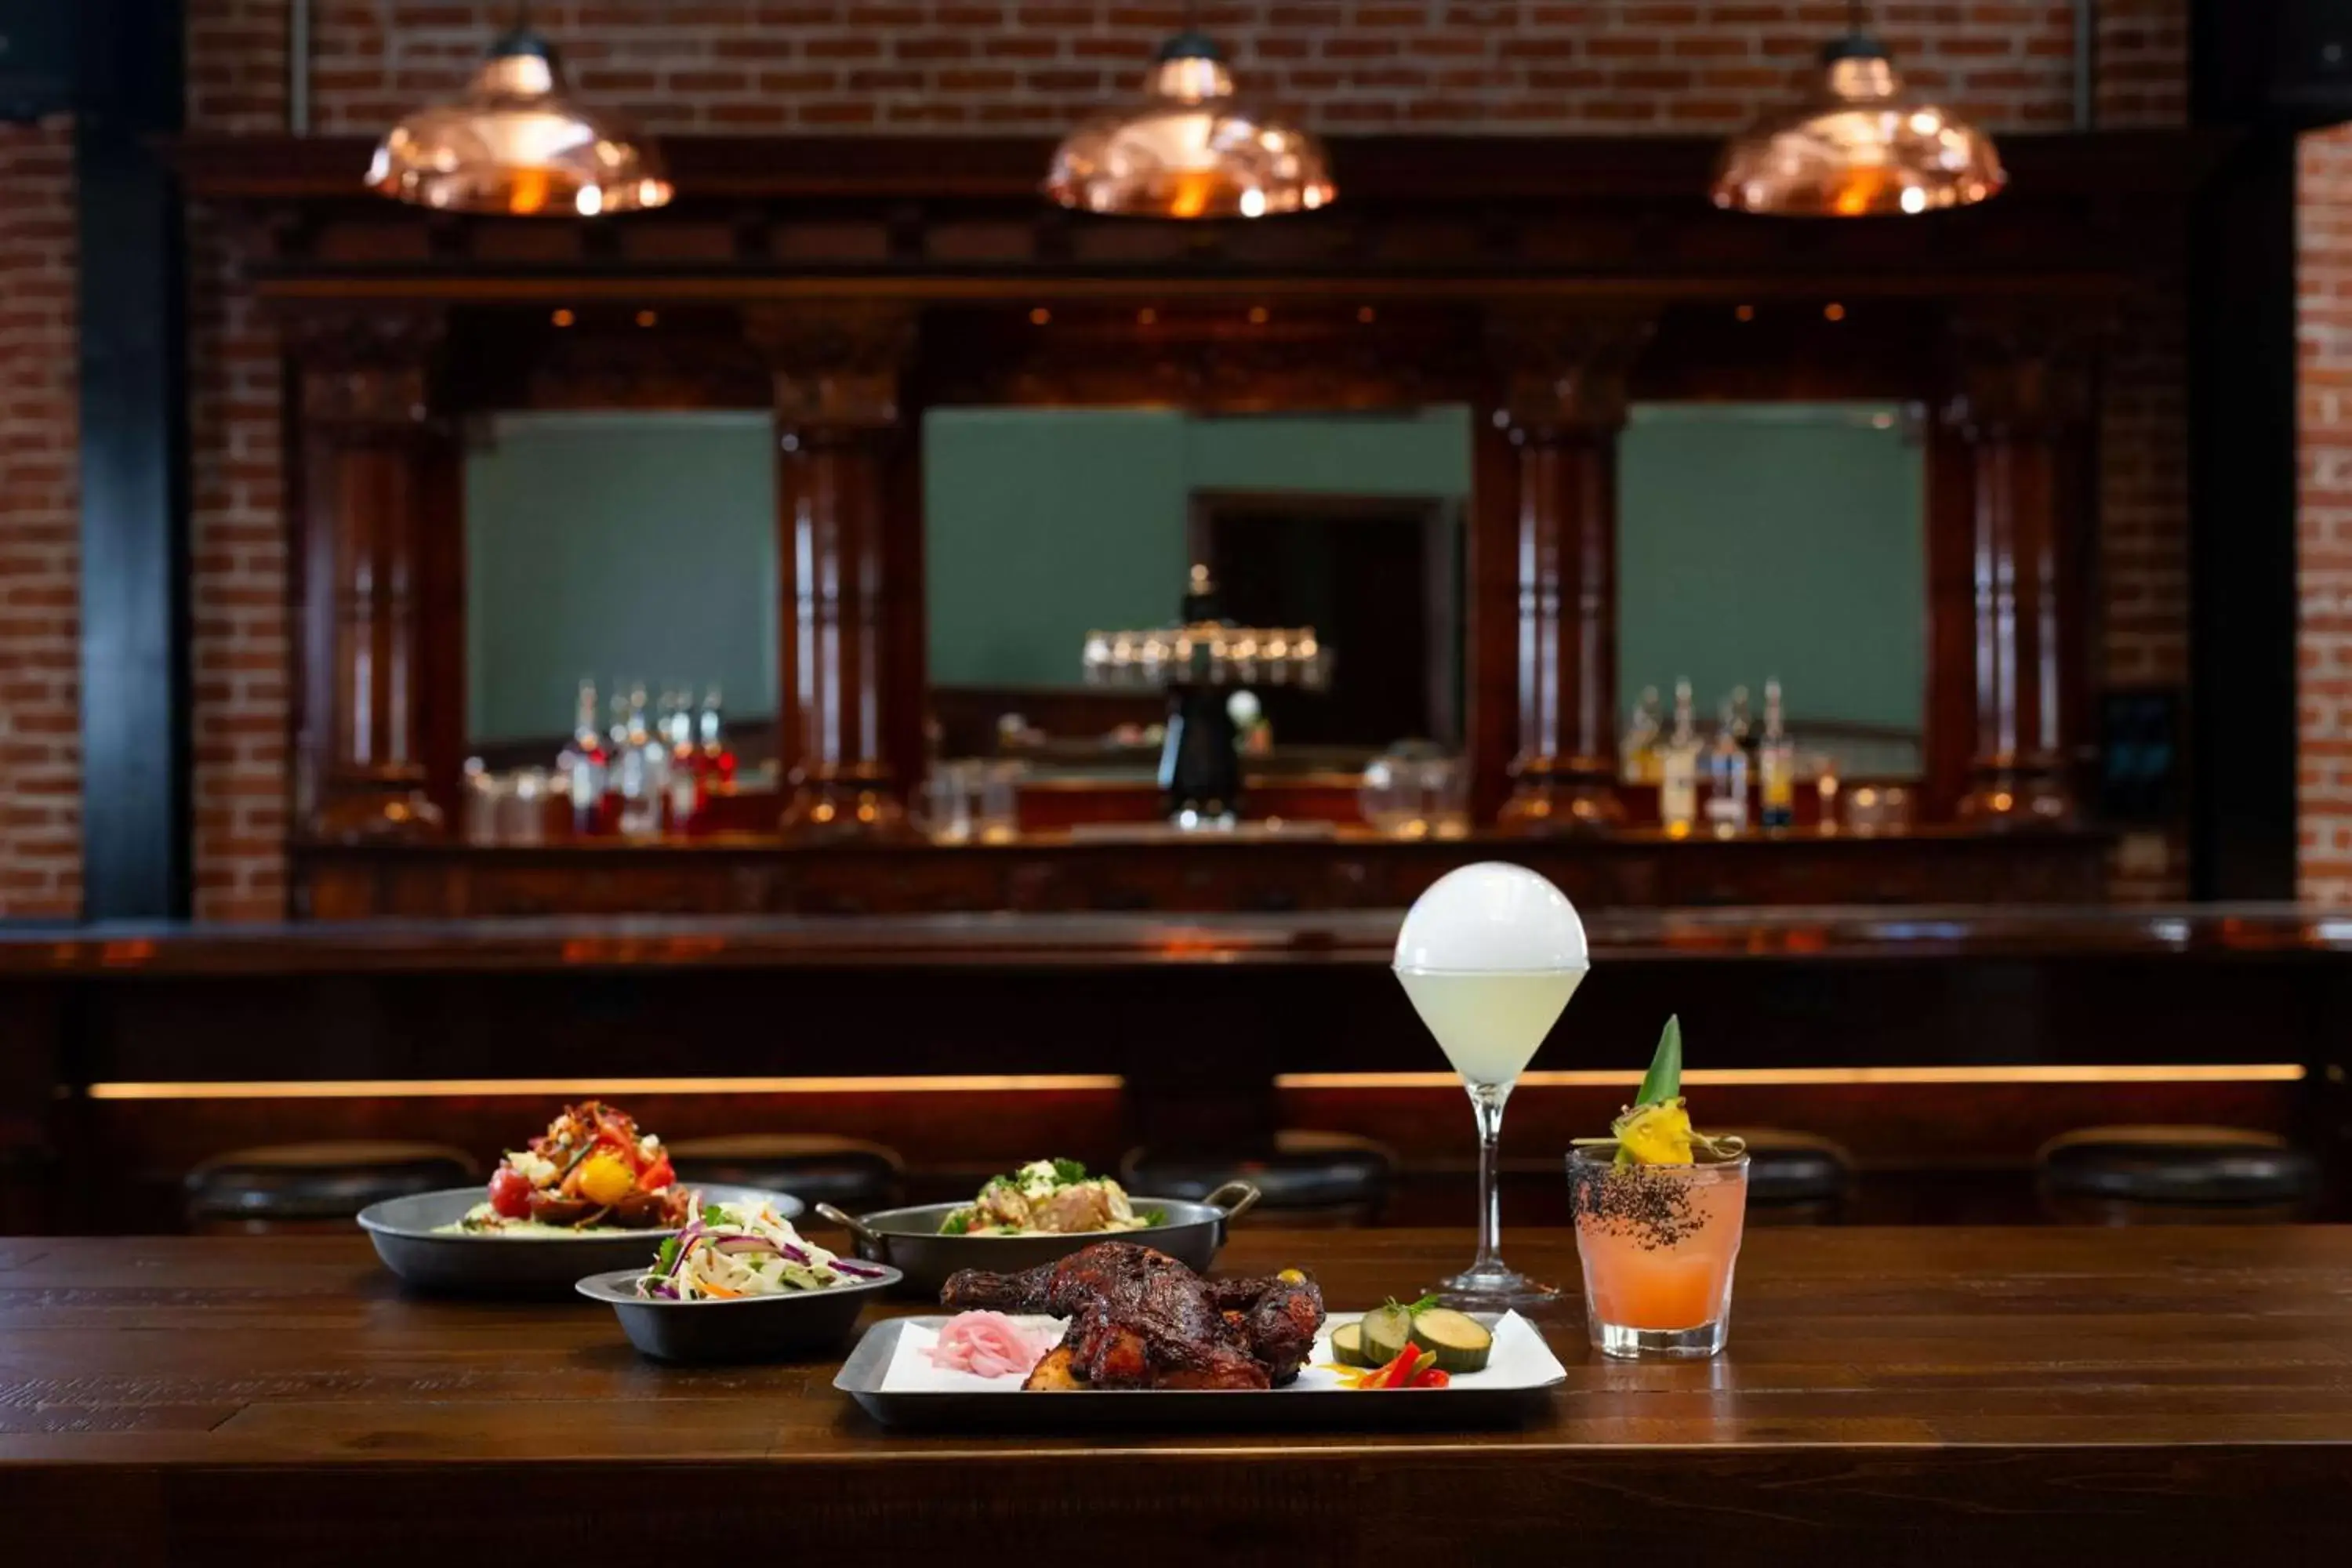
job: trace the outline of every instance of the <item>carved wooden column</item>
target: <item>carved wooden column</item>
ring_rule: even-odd
[[[299,389],[293,514],[299,566],[297,805],[308,830],[320,837],[430,837],[442,832],[446,813],[427,797],[428,785],[456,783],[456,758],[442,759],[448,780],[436,780],[434,764],[447,735],[462,747],[463,651],[435,645],[464,635],[462,616],[446,613],[459,585],[452,542],[462,538],[460,448],[454,427],[432,415],[428,388],[445,323],[438,310],[306,310],[288,318],[287,342]]]
[[[1490,322],[1491,349],[1504,372],[1503,416],[1517,454],[1517,733],[1511,795],[1500,809],[1498,826],[1516,832],[1606,831],[1620,822],[1616,743],[1616,616],[1617,439],[1627,415],[1627,374],[1651,333],[1647,316],[1548,311],[1500,314]]]
[[[1961,819],[1990,826],[2059,826],[2073,821],[2076,808],[2077,740],[2084,721],[2079,554],[2091,500],[2084,467],[2091,334],[2080,318],[2011,312],[1967,317],[1955,327],[1958,393],[1947,413],[1971,454],[1976,669],[1975,741],[1968,790],[1958,805]]]
[[[826,302],[747,310],[746,329],[772,372],[777,448],[782,646],[778,751],[790,798],[778,826],[789,837],[894,835],[907,830],[902,781],[890,758],[908,687],[919,694],[922,670],[899,668],[909,657],[889,607],[894,597],[920,595],[919,580],[892,581],[891,521],[908,487],[896,481],[898,467],[913,461],[901,420],[902,379],[915,343],[915,318],[903,308]]]

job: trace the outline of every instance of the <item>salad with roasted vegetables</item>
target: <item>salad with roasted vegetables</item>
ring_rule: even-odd
[[[664,1240],[652,1268],[636,1283],[639,1296],[653,1300],[686,1302],[735,1300],[825,1289],[847,1281],[881,1279],[886,1271],[841,1258],[801,1237],[793,1226],[765,1203],[709,1205],[685,1231]]]
[[[542,1136],[532,1140],[526,1149],[508,1152],[488,1183],[487,1197],[447,1231],[520,1237],[555,1237],[604,1229],[663,1229],[682,1226],[693,1214],[693,1195],[677,1184],[668,1155],[655,1134],[642,1132],[628,1114],[592,1100],[565,1109]]]
[[[1119,1183],[1108,1177],[1090,1176],[1082,1163],[1059,1158],[1033,1162],[1006,1175],[990,1178],[972,1203],[952,1210],[941,1222],[940,1235],[976,1237],[1132,1231],[1166,1223],[1164,1215],[1157,1210],[1136,1212]]]

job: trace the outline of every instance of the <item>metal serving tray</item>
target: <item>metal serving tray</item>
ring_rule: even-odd
[[[887,1390],[884,1384],[902,1336],[913,1325],[935,1330],[949,1321],[944,1315],[887,1319],[869,1329],[853,1351],[834,1384],[885,1426],[914,1430],[1020,1429],[1071,1432],[1113,1427],[1167,1429],[1457,1429],[1514,1426],[1547,1411],[1566,1374],[1532,1323],[1527,1326],[1549,1365],[1507,1380],[1462,1379],[1444,1390],[1370,1392],[1300,1384],[1262,1392],[1129,1390],[1027,1394],[1008,1376],[999,1391]],[[1334,1327],[1361,1316],[1353,1312],[1334,1315],[1324,1332]],[[1500,1321],[1496,1314],[1472,1314],[1491,1328]]]

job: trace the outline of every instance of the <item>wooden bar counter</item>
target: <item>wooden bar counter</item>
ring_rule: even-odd
[[[404,1298],[357,1237],[289,1240],[23,1239],[0,1247],[0,1493],[15,1542],[89,1564],[571,1563],[789,1554],[873,1563],[1071,1562],[1512,1563],[1786,1561],[1924,1563],[2277,1561],[2284,1551],[2336,1550],[2352,1467],[2352,1232],[2330,1227],[1756,1232],[1747,1241],[1728,1354],[1711,1363],[1622,1365],[1587,1352],[1577,1297],[1540,1317],[1570,1379],[1515,1429],[1423,1434],[1253,1433],[1245,1423],[1194,1435],[891,1435],[830,1387],[837,1362],[689,1372],[639,1360],[605,1310],[583,1303],[471,1303]],[[1222,1262],[1238,1271],[1304,1263],[1344,1308],[1404,1294],[1467,1257],[1467,1232],[1305,1233],[1242,1228]],[[1508,1238],[1514,1262],[1573,1285],[1577,1262],[1569,1233],[1525,1231]]]
[[[917,1196],[948,1198],[1044,1146],[1107,1169],[1135,1147],[1249,1151],[1288,1126],[1373,1136],[1404,1157],[1411,1216],[1452,1214],[1447,1184],[1466,1181],[1467,1119],[1444,1061],[1388,971],[1399,910],[1182,916],[1114,913],[320,922],[272,927],[101,926],[0,930],[0,1153],[18,1228],[67,1232],[166,1230],[178,1223],[180,1177],[206,1157],[257,1143],[433,1136],[489,1159],[568,1094],[607,1093],[670,1138],[810,1131],[878,1141],[906,1152]],[[1677,1013],[1704,1068],[1745,1076],[1707,1090],[1731,1122],[1819,1131],[1876,1169],[2007,1167],[2021,1204],[2040,1142],[2084,1124],[2188,1121],[2268,1129],[2327,1150],[2351,1122],[2342,1018],[2352,1016],[2352,921],[2284,905],[2157,908],[1913,906],[1725,910],[1591,909],[1594,971],[1512,1105],[1514,1155],[1557,1150],[1615,1109],[1625,1085],[1592,1069],[1636,1070],[1665,1016]],[[1556,1202],[1549,1165],[1526,1176]]]

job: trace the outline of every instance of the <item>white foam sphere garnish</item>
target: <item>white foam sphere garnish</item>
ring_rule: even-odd
[[[1522,973],[1588,969],[1589,954],[1584,927],[1570,900],[1547,879],[1523,867],[1505,862],[1480,862],[1447,873],[1420,896],[1406,916],[1395,945],[1394,966],[1400,970],[1436,973]]]

